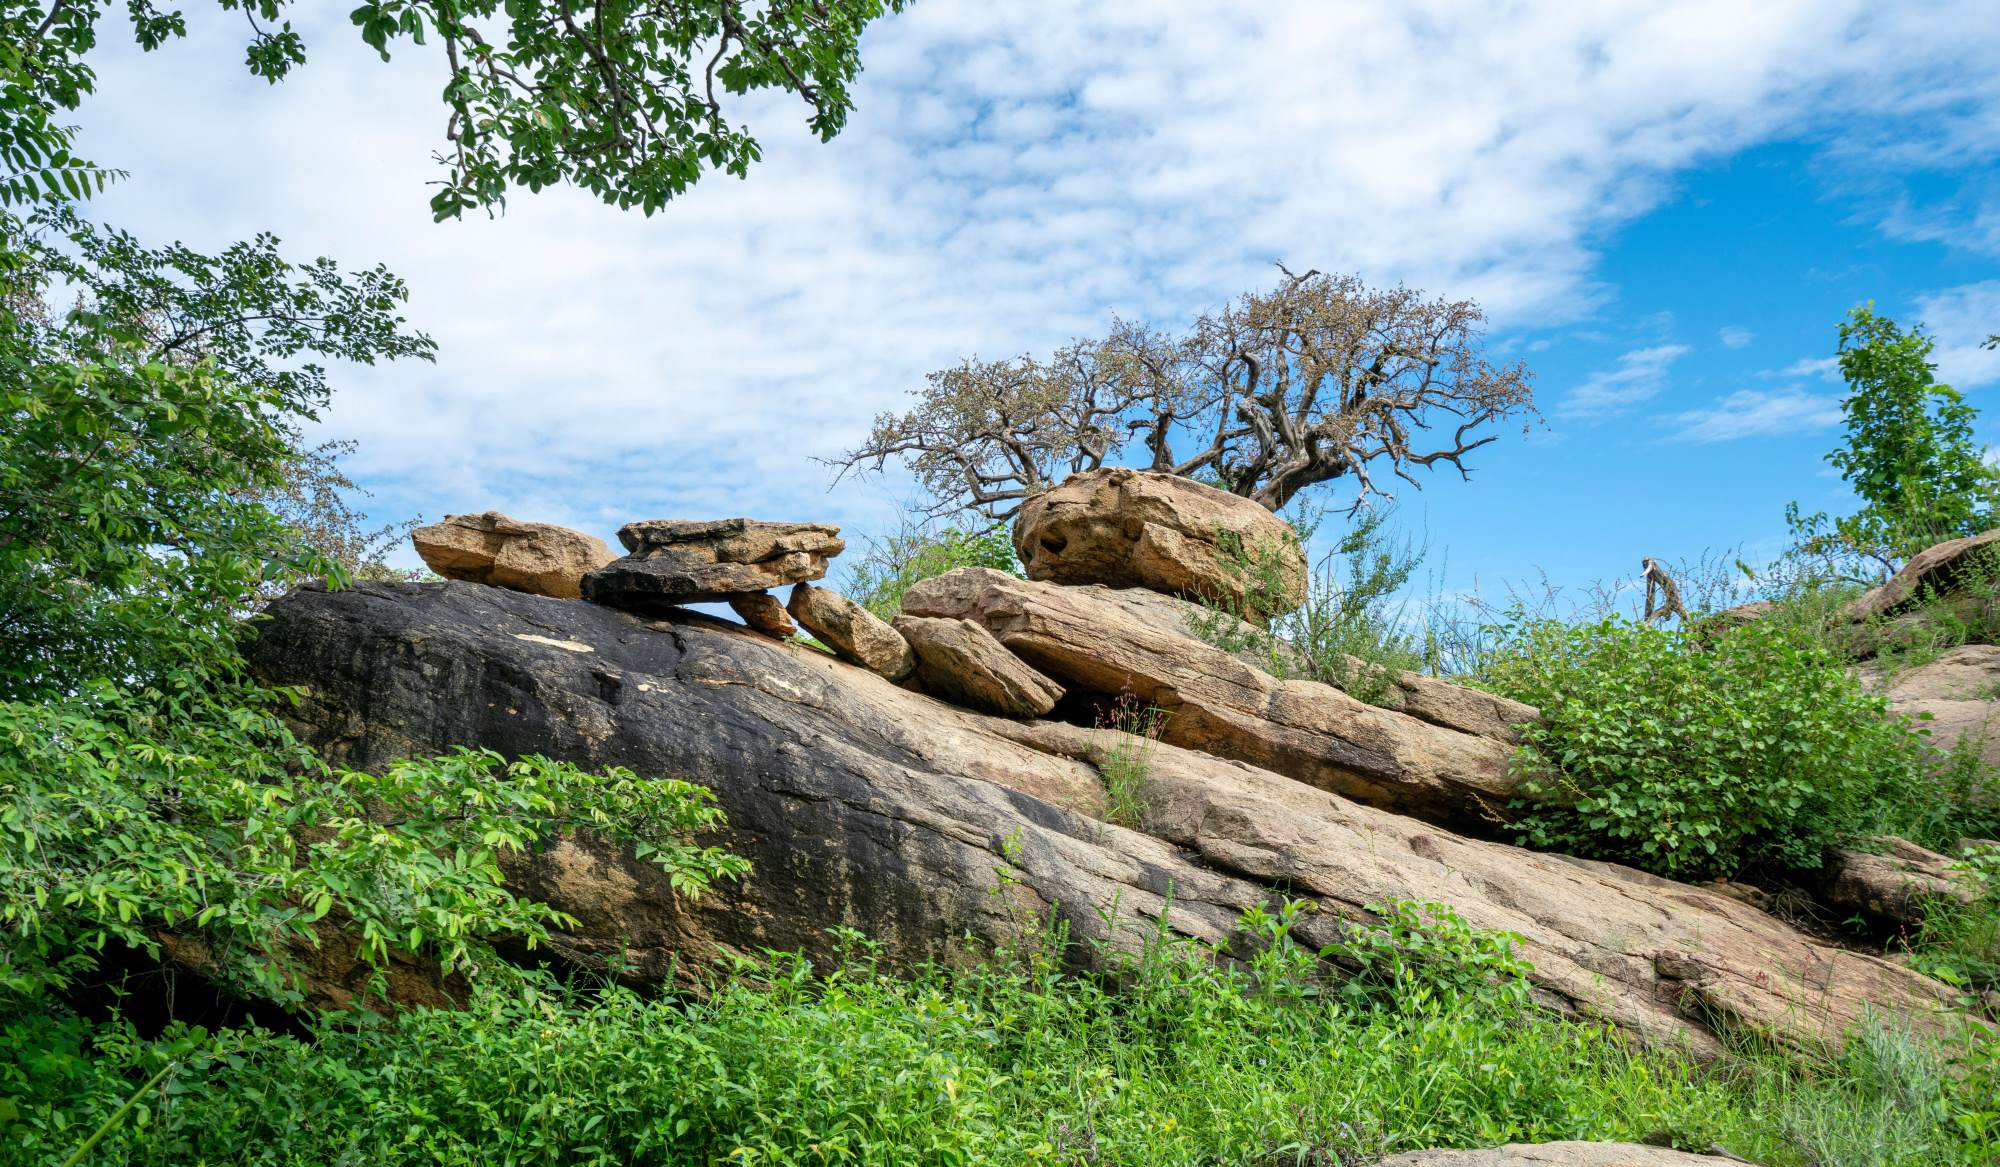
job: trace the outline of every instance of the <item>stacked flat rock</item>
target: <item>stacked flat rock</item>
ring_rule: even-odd
[[[584,577],[582,591],[587,600],[639,612],[699,602],[728,602],[753,626],[776,635],[790,636],[790,621],[781,605],[768,596],[751,600],[773,588],[824,577],[830,559],[846,548],[835,525],[773,522],[737,518],[720,520],[652,520],[626,524],[617,534],[629,554]]]
[[[469,581],[562,599],[578,599],[583,575],[611,562],[616,557],[601,539],[551,524],[517,521],[495,510],[481,513],[447,516],[442,522],[413,530],[412,542],[428,568],[448,579]]]

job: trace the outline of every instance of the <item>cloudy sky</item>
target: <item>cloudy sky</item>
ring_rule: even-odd
[[[629,519],[736,515],[840,520],[857,536],[885,529],[907,487],[893,478],[830,485],[824,465],[934,370],[965,357],[1041,352],[1125,314],[1170,328],[1274,277],[1279,261],[1480,300],[1492,316],[1491,349],[1530,362],[1546,423],[1481,451],[1471,484],[1444,478],[1401,497],[1398,519],[1427,542],[1455,588],[1547,573],[1571,582],[1632,576],[1639,558],[1775,545],[1786,501],[1838,508],[1843,489],[1819,461],[1837,438],[1839,384],[1828,377],[1839,318],[1861,300],[1934,332],[1944,375],[1992,416],[1981,437],[2000,441],[2000,356],[1976,346],[2000,321],[2000,11],[1991,0],[1823,0],[1140,2],[925,0],[870,30],[851,126],[829,146],[804,133],[799,108],[774,98],[744,108],[767,153],[746,181],[715,177],[652,219],[603,207],[573,190],[515,197],[502,217],[433,225],[425,205],[442,127],[439,61],[416,49],[385,65],[361,45],[338,6],[304,20],[310,63],[276,88],[247,76],[235,16],[195,6],[191,40],[146,56],[112,38],[99,58],[100,94],[79,113],[87,154],[132,175],[96,204],[104,220],[208,249],[268,229],[297,253],[388,265],[412,283],[411,318],[441,343],[439,362],[344,372],[325,431],[362,443],[353,467],[380,519],[494,508],[610,534]]]

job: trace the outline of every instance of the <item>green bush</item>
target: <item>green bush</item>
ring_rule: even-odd
[[[1524,779],[1517,823],[1524,844],[1620,861],[1675,877],[1726,876],[1754,867],[1817,868],[1825,848],[1893,827],[1924,802],[1933,782],[1922,739],[1885,715],[1885,702],[1867,693],[1823,641],[1791,625],[1755,622],[1700,637],[1611,618],[1580,626],[1535,621],[1518,628],[1489,671],[1493,688],[1540,708],[1543,720],[1525,728],[1517,760]]]

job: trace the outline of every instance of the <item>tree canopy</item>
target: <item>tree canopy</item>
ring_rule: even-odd
[[[1907,329],[1866,305],[1853,308],[1839,328],[1839,368],[1849,390],[1841,405],[1847,422],[1843,445],[1826,456],[1863,505],[1851,516],[1830,520],[1824,513],[1801,517],[1795,503],[1788,516],[1809,554],[1873,562],[1877,570],[1893,570],[1911,554],[1940,541],[1975,534],[1995,526],[2000,500],[2000,471],[1988,463],[1972,427],[1978,412],[1955,388],[1937,381],[1930,356],[1935,342],[1918,327]]]
[[[351,12],[358,34],[385,59],[403,45],[438,54],[445,74],[443,143],[434,156],[445,170],[430,204],[439,220],[503,204],[508,190],[574,183],[613,205],[653,213],[712,170],[743,176],[762,153],[757,139],[735,117],[732,100],[766,88],[788,91],[803,102],[808,127],[826,141],[842,130],[852,106],[850,87],[860,70],[858,40],[870,22],[909,0],[709,0],[667,4],[596,0],[588,6],[550,0],[369,0]],[[76,156],[73,129],[62,121],[96,86],[87,57],[98,44],[105,7],[97,0],[0,0],[0,200],[16,203],[47,197],[80,198],[115,175]],[[289,21],[290,0],[218,0],[246,20],[246,67],[273,84],[307,61],[305,40]],[[187,34],[184,13],[133,0],[126,7],[133,39],[149,52]]]
[[[1370,289],[1354,276],[1286,272],[1274,290],[1245,295],[1175,335],[1121,320],[1102,339],[1078,340],[1046,359],[974,360],[931,374],[911,411],[879,415],[867,440],[841,460],[842,471],[883,468],[892,458],[907,463],[942,515],[967,508],[999,520],[1069,473],[1096,468],[1131,451],[1150,469],[1205,479],[1276,511],[1308,487],[1343,479],[1353,482],[1355,505],[1390,495],[1383,473],[1420,485],[1414,470],[1447,464],[1466,475],[1464,456],[1496,439],[1495,423],[1532,414],[1532,376],[1523,364],[1495,365],[1482,355],[1484,314],[1474,301],[1431,298],[1409,288]]]

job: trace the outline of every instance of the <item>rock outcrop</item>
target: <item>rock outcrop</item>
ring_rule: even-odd
[[[1892,710],[1911,718],[1915,728],[1928,731],[1933,747],[1946,752],[1968,739],[1990,766],[2000,766],[2000,647],[1974,644],[1953,648],[1925,665],[1889,674],[1880,665],[1865,665],[1859,670],[1865,685],[1888,698]]]
[[[1188,634],[1184,624],[1167,618],[1158,599],[1140,590],[1061,586],[1014,577],[991,569],[963,568],[914,585],[904,594],[904,609],[912,615],[976,620],[1025,661],[1069,688],[1111,697],[1129,694],[1167,712],[1161,740],[1221,757],[1243,761],[1370,804],[1449,823],[1475,823],[1514,793],[1509,723],[1532,709],[1452,686],[1454,697],[1415,682],[1411,688],[1437,722],[1364,703],[1330,686],[1307,680],[1278,680],[1240,657]]]
[[[1064,693],[1062,687],[1023,663],[981,625],[970,620],[900,616],[893,629],[905,639],[917,658],[916,679],[926,692],[967,708],[1006,717],[1037,717],[1049,712]]]
[[[1950,858],[1895,836],[1876,839],[1876,851],[1837,847],[1829,850],[1819,894],[1829,905],[1901,927],[1918,925],[1930,907],[1940,903],[1966,905],[1976,901],[1980,890],[1951,868]]]
[[[1495,1148],[1416,1151],[1393,1155],[1379,1161],[1378,1167],[1721,1167],[1747,1161],[1733,1156],[1696,1154],[1641,1144],[1570,1141],[1541,1144],[1512,1144]]]
[[[1150,757],[1136,830],[1100,821],[1106,797],[1098,773],[1117,735],[1056,722],[1006,721],[947,705],[818,652],[681,610],[660,619],[471,585],[365,583],[344,591],[301,590],[274,603],[248,652],[264,681],[305,687],[295,714],[307,739],[340,764],[370,768],[464,744],[699,781],[714,789],[731,825],[709,841],[752,859],[752,875],[692,904],[674,897],[657,869],[582,835],[512,865],[513,883],[579,919],[555,947],[578,961],[622,960],[634,976],[658,978],[721,954],[773,947],[825,954],[831,925],[861,928],[893,963],[968,960],[967,935],[984,942],[1030,942],[1055,916],[1078,938],[1131,948],[1161,919],[1173,933],[1229,942],[1241,911],[1288,895],[1318,902],[1296,933],[1304,944],[1325,944],[1372,903],[1409,898],[1447,902],[1475,927],[1515,932],[1541,999],[1552,1009],[1610,1021],[1650,1040],[1715,1051],[1711,1019],[1798,1043],[1839,1036],[1870,1012],[1930,1026],[1945,988],[1893,962],[1820,944],[1755,908],[1698,887],[1469,838],[1247,765],[1163,744]],[[1096,960],[1092,945],[1076,945],[1071,960]],[[1101,912],[1113,908],[1130,926],[1109,926]]]
[[[903,679],[916,670],[916,656],[907,641],[899,632],[861,605],[835,591],[802,582],[794,586],[787,608],[792,617],[837,655],[895,682]]]
[[[1266,616],[1295,610],[1305,599],[1308,574],[1305,556],[1295,532],[1280,518],[1253,501],[1173,475],[1109,467],[1079,474],[1025,502],[1015,520],[1012,541],[1030,579],[1057,583],[1145,588],[1188,598],[1223,602],[1235,611],[1244,611],[1259,574],[1237,560],[1263,565],[1270,586],[1256,590]]]
[[[1859,621],[1888,616],[1913,603],[1925,592],[1941,595],[1949,592],[1974,558],[2000,543],[2000,528],[1980,534],[1948,541],[1933,546],[1918,554],[1884,584],[1862,595],[1844,610],[1848,618]]]
[[[655,520],[626,524],[617,534],[629,553],[583,578],[583,596],[597,602],[636,611],[653,611],[682,604],[719,601],[824,577],[830,559],[846,548],[835,525],[770,522],[737,518],[711,521]]]
[[[448,579],[472,581],[555,598],[579,599],[583,576],[611,562],[616,556],[601,539],[552,524],[519,521],[493,510],[484,513],[447,516],[442,522],[415,529],[410,536],[420,557],[431,570]]]

